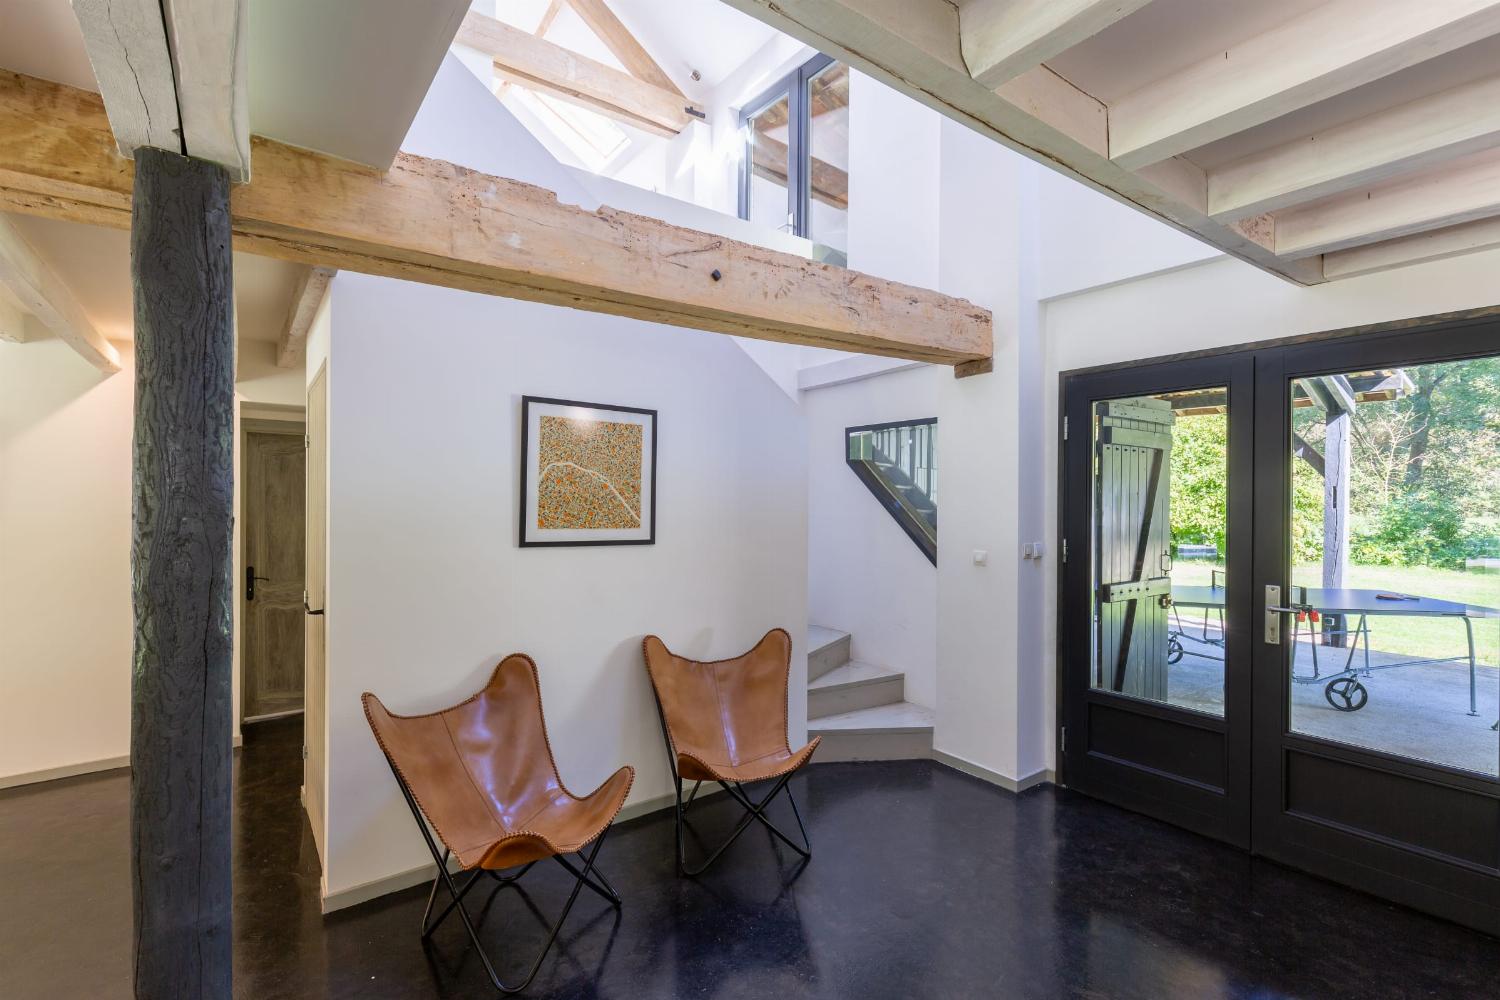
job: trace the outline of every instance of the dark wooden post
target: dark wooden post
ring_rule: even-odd
[[[132,568],[134,647],[132,683],[131,820],[134,915],[134,987],[137,998],[231,998],[231,556],[233,395],[232,276],[227,172],[216,165],[148,147],[136,152],[131,248],[136,352]]]

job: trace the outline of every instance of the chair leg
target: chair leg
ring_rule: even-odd
[[[456,910],[493,986],[501,993],[514,994],[525,990],[536,976],[585,884],[589,883],[597,855],[608,833],[608,827],[596,838],[587,856],[579,854],[584,863],[566,903],[549,930],[547,939],[523,981],[516,985],[508,986],[499,977],[478,936],[475,926],[462,902],[463,897],[486,872],[478,869],[462,887],[458,887],[447,867],[448,849],[440,852],[413,796],[393,767],[393,772],[431,854],[438,863],[438,881],[446,888],[452,901],[430,928],[425,927],[425,912],[423,940],[429,940],[431,932],[449,912]],[[514,881],[529,869],[529,865],[514,875],[503,879],[504,883]],[[436,890],[436,883],[429,898],[428,913]],[[574,870],[570,864],[565,864],[570,870]]]
[[[708,869],[741,835],[757,819],[788,845],[804,857],[810,857],[810,843],[793,799],[793,807],[806,847],[799,847],[774,826],[764,814],[764,810],[775,796],[785,789],[791,798],[789,783],[792,772],[780,777],[768,793],[757,803],[751,801],[741,786],[720,782],[726,791],[745,808],[746,813],[723,844],[695,869],[688,869],[683,832],[685,821],[680,782],[677,788],[676,831],[679,873],[689,877],[696,877]]]
[[[622,899],[604,877],[602,871],[596,867],[592,874],[605,884],[601,885],[593,879],[585,877],[568,859],[560,855],[556,855],[553,859],[577,878],[582,878],[587,886],[616,908],[622,906]]]

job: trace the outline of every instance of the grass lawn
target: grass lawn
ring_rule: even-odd
[[[1346,583],[1351,588],[1377,590],[1434,598],[1500,609],[1500,574],[1475,573],[1428,567],[1369,566],[1350,566]],[[1379,616],[1369,619],[1371,649],[1416,657],[1442,657],[1467,655],[1463,624],[1455,620]],[[1475,619],[1474,626],[1478,662],[1493,665],[1500,664],[1500,619]],[[1209,585],[1211,570],[1219,568],[1221,581],[1223,565],[1196,561],[1177,561],[1171,574],[1175,585]],[[1296,566],[1293,576],[1293,584],[1316,587],[1321,582],[1321,568],[1317,564]],[[1184,609],[1184,615],[1195,617],[1199,612]]]

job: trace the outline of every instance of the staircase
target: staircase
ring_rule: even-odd
[[[898,671],[850,659],[851,634],[819,626],[810,626],[808,649],[808,737],[821,736],[823,741],[816,758],[821,762],[929,758],[932,753],[934,717],[932,710],[904,701],[904,675]]]

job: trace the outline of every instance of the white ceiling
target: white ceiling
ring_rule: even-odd
[[[129,232],[21,215],[9,215],[10,220],[74,294],[87,316],[102,335],[112,340],[133,341],[133,313],[129,259]],[[299,265],[254,255],[235,252],[233,256],[237,328],[241,341],[278,341],[299,274]]]
[[[778,34],[775,29],[730,7],[719,0],[608,0],[611,9],[680,88],[691,95],[716,87]],[[693,69],[700,72],[703,81],[697,85],[689,78]]]

